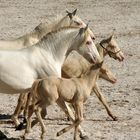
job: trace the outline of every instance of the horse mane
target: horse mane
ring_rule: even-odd
[[[39,47],[42,48],[47,49],[47,53],[48,52],[54,56],[56,55],[61,58],[61,52],[65,46],[69,46],[67,47],[73,46],[73,42],[74,44],[76,43],[80,43],[77,45],[82,46],[86,39],[89,34],[87,31],[84,34],[83,39],[79,40],[76,42],[74,41],[70,43],[72,44],[68,44],[68,41],[69,39],[74,40],[78,34],[79,32],[79,28],[73,27],[63,27],[51,32],[47,34],[42,38],[41,39],[35,46],[35,47]],[[67,36],[67,38],[65,37],[67,33],[70,33],[72,31],[73,33]],[[59,45],[57,44],[59,41]],[[59,48],[60,46],[61,48],[61,49]],[[65,38],[65,41],[64,39]],[[63,41],[60,41],[61,40]]]
[[[65,17],[61,15],[55,15],[57,16],[47,18],[47,21],[45,18],[45,21],[43,21],[38,25],[35,27],[33,31],[36,31],[41,30],[45,28],[51,26],[49,25],[53,25],[59,22],[61,18],[62,19]]]
[[[57,25],[60,21],[65,19],[67,17],[62,15],[58,15],[50,18],[48,18],[46,22],[42,22],[37,26],[34,28],[34,30],[29,33],[28,33],[23,36],[18,38],[19,39],[23,38],[28,41],[30,37],[31,38],[36,38],[40,40],[44,35],[54,30],[57,30],[58,27],[54,25]]]
[[[58,29],[54,31],[50,32],[41,38],[41,40],[34,46],[36,47],[40,47],[48,50],[49,51],[54,52],[58,54],[61,50],[62,49],[57,49],[56,51],[56,48],[58,48],[58,43],[57,45],[58,41],[60,43],[59,46],[62,48],[66,46],[66,45],[69,46],[69,44],[67,43],[70,38],[74,38],[72,33],[70,37],[69,35],[66,39],[65,36],[69,31],[70,33],[70,30],[74,30],[74,34],[77,34],[75,33],[76,31],[78,35],[78,33],[79,29],[75,27],[64,27],[59,29]],[[63,39],[64,37],[65,39],[65,40]],[[76,38],[76,35],[75,36]],[[60,41],[61,40],[63,41]]]

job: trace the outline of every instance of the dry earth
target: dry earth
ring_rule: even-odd
[[[140,140],[140,0],[0,0],[0,39],[4,39],[15,38],[20,36],[30,31],[43,20],[50,16],[54,16],[55,14],[64,13],[66,9],[71,10],[78,8],[78,15],[86,22],[90,21],[90,26],[97,37],[96,42],[107,36],[111,34],[112,31],[115,27],[117,40],[120,47],[123,51],[125,55],[125,61],[122,63],[117,62],[107,57],[107,62],[110,66],[112,70],[116,75],[118,79],[117,83],[114,85],[108,83],[101,80],[99,82],[100,85],[104,94],[108,99],[109,104],[113,111],[119,118],[119,120],[114,122],[108,117],[104,108],[99,102],[95,95],[90,98],[86,103],[85,108],[85,120],[83,123],[83,127],[88,133],[90,140]],[[18,95],[8,95],[0,94],[0,129],[9,137],[14,137],[16,138],[22,135],[24,131],[15,131],[14,125],[10,121],[10,116],[13,112],[17,101]],[[45,123],[47,126],[47,139],[51,140],[55,138],[56,132],[62,128],[68,125],[70,123],[63,120],[64,115],[55,105],[49,108],[47,119]],[[38,140],[40,132],[40,127],[37,125],[29,136],[30,139]],[[63,140],[72,140],[73,129],[72,131],[65,134],[56,139]],[[5,122],[10,122],[7,124],[2,124],[3,120]]]

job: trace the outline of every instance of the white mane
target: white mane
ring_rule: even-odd
[[[71,45],[72,40],[74,40],[77,35],[79,30],[78,28],[69,27],[65,27],[63,28],[62,28],[53,32],[49,33],[41,39],[41,41],[36,45],[34,46],[39,47],[40,47],[46,50],[55,60],[55,61],[59,61],[63,60],[65,56],[61,54],[66,54],[63,52],[67,52],[66,51],[72,44]]]

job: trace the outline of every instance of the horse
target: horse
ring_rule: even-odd
[[[52,31],[54,31],[62,27],[76,27],[81,28],[79,27],[84,27],[87,25],[77,16],[76,15],[77,9],[76,9],[72,12],[68,12],[67,10],[67,15],[63,16],[62,15],[58,15],[55,17],[48,19],[47,22],[40,23],[39,25],[35,27],[33,31],[22,36],[16,39],[10,40],[0,40],[0,50],[18,50],[24,48],[29,47],[35,44],[40,41],[41,38],[48,33]],[[95,37],[92,31],[88,28],[88,29],[90,33],[92,38],[94,39]]]
[[[31,117],[34,112],[35,112],[36,116],[40,123],[42,132],[41,135],[41,139],[45,139],[45,134],[46,128],[43,122],[41,114],[42,109],[47,107],[50,105],[54,104],[56,102],[64,111],[66,107],[65,102],[71,103],[73,106],[75,113],[75,119],[72,121],[74,122],[57,133],[57,136],[59,136],[73,128],[75,128],[74,135],[74,140],[79,140],[79,136],[78,131],[79,133],[79,127],[81,123],[84,119],[83,114],[84,103],[89,97],[94,86],[99,73],[100,69],[102,65],[102,62],[95,65],[91,66],[90,71],[86,71],[88,72],[80,78],[69,78],[71,79],[60,78],[56,76],[52,76],[41,79],[35,81],[32,86],[31,91],[29,98],[31,104],[28,107],[29,111],[27,121],[27,125],[23,138],[26,139],[28,133],[30,132],[31,128]],[[66,114],[69,116],[69,113]]]

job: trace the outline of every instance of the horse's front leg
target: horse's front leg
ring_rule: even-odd
[[[109,107],[105,98],[101,92],[101,91],[97,83],[96,83],[93,89],[93,90],[97,96],[98,98],[104,106],[108,114],[114,121],[118,120],[116,116],[115,117]]]
[[[17,130],[18,129],[19,131],[20,127],[19,129],[20,123],[18,119],[19,116],[23,109],[24,109],[26,101],[25,101],[27,97],[26,98],[27,94],[28,93],[21,93],[19,97],[17,105],[13,115],[12,116],[11,118],[14,122]]]
[[[75,116],[73,110],[72,112],[72,107],[74,106],[70,106],[62,100],[60,99],[56,101],[58,102],[56,103],[60,106],[58,107],[62,107],[61,108],[69,118],[72,122],[75,122]],[[87,135],[81,127],[79,124],[78,129],[79,133],[80,131],[80,138],[83,140],[88,140],[89,139]]]

